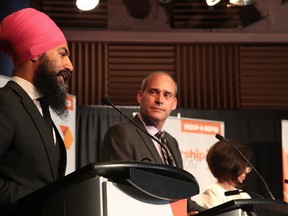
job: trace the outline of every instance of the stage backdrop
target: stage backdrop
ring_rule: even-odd
[[[282,157],[283,181],[283,200],[286,202],[288,202],[288,184],[284,183],[284,180],[287,179],[288,179],[288,120],[282,120]]]
[[[179,144],[180,151],[182,156],[184,169],[192,174],[197,180],[199,184],[200,188],[200,195],[207,186],[215,181],[215,179],[211,173],[208,167],[206,160],[206,154],[210,147],[218,141],[215,137],[216,134],[220,134],[224,137],[224,122],[199,119],[185,118],[176,117],[170,116],[165,123],[164,128],[165,130],[176,138]],[[199,195],[193,197],[193,200],[198,201]]]
[[[67,163],[66,174],[68,174],[74,171],[75,171],[75,146],[76,140],[75,136],[76,112],[76,97],[72,95],[68,95],[67,99],[68,103],[68,108],[69,114],[68,118],[64,120],[55,115],[55,113],[51,111],[51,116],[61,135],[64,141],[67,151]],[[0,75],[0,87],[4,86],[10,79],[10,77]]]

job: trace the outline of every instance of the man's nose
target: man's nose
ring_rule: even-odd
[[[69,57],[67,56],[66,60],[64,64],[64,68],[69,70],[72,71],[73,71],[74,67],[73,69],[73,65]]]

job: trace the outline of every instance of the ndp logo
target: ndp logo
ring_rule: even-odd
[[[215,122],[192,120],[181,120],[181,131],[184,132],[193,133],[210,134],[214,135],[218,133],[221,134],[221,123]]]

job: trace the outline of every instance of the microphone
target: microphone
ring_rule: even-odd
[[[286,179],[285,178],[284,183],[288,183],[288,179]]]
[[[240,194],[240,191],[238,190],[232,190],[230,191],[226,191],[224,192],[225,196],[235,195]]]
[[[269,188],[267,184],[262,176],[251,163],[237,147],[231,142],[230,142],[221,135],[220,134],[216,134],[215,136],[218,140],[223,141],[227,143],[236,149],[239,153],[254,171],[260,178],[264,185],[268,194],[272,200],[275,200],[275,198]]]
[[[224,192],[225,196],[238,195],[236,194],[245,193],[249,193],[247,194],[251,193],[256,196],[263,199],[263,198],[265,198],[260,195],[256,193],[252,192],[248,191],[250,192],[242,190],[235,189],[237,190],[233,190]]]
[[[104,96],[102,99],[103,103],[111,106],[116,110],[129,121],[135,126],[151,138],[158,143],[165,152],[167,156],[168,164],[172,166],[173,166],[173,159],[168,151],[159,140],[150,134],[136,123],[122,112],[114,105],[108,97]]]

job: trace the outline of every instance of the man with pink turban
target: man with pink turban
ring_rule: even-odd
[[[12,79],[0,90],[0,206],[9,206],[17,203],[18,199],[36,190],[54,182],[65,175],[66,163],[66,151],[63,140],[53,122],[49,116],[49,108],[62,118],[66,117],[68,112],[66,103],[67,89],[65,82],[70,78],[73,67],[69,57],[69,51],[66,39],[61,31],[55,23],[45,14],[32,8],[25,8],[11,14],[4,18],[0,25],[0,51],[8,55],[12,58],[14,66]]]

